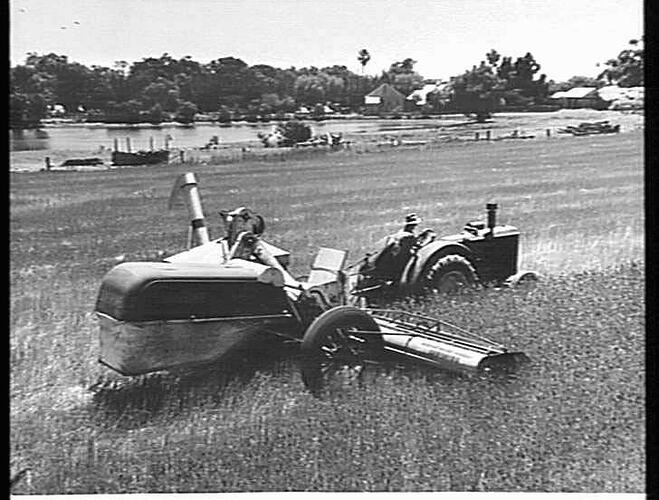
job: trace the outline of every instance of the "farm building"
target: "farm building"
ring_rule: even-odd
[[[307,116],[311,114],[311,113],[310,109],[305,106],[300,106],[295,112],[296,115],[305,116]]]
[[[324,104],[322,109],[324,114],[335,114],[336,112],[333,108],[326,104]]]
[[[443,92],[449,83],[444,82],[426,83],[421,89],[416,89],[406,97],[406,107],[409,109],[417,109],[427,104],[428,104],[428,96],[431,94]]]
[[[388,83],[384,83],[375,89],[364,97],[364,103],[366,107],[366,114],[378,114],[384,112],[402,111],[405,101],[405,96]]]
[[[615,84],[600,88],[598,91],[600,98],[609,104],[609,109],[642,109],[644,106],[644,87],[620,87]]]
[[[61,104],[56,104],[52,105],[47,105],[48,114],[53,117],[55,117],[62,116],[66,114],[66,108]]]
[[[609,105],[599,96],[597,87],[576,87],[569,90],[556,92],[550,96],[551,100],[558,103],[564,108],[583,108],[604,109]]]

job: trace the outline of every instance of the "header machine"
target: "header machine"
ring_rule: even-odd
[[[317,397],[335,386],[340,387],[359,379],[368,364],[378,362],[391,353],[447,370],[468,373],[508,372],[529,359],[523,353],[509,351],[500,344],[439,319],[400,310],[368,308],[365,299],[378,288],[396,285],[408,291],[437,281],[437,263],[455,254],[484,276],[499,276],[486,256],[497,254],[492,248],[500,238],[506,251],[504,275],[516,272],[517,234],[510,227],[470,226],[462,239],[435,239],[423,246],[404,262],[406,271],[393,279],[364,273],[370,266],[368,256],[354,275],[348,275],[345,250],[320,248],[306,279],[295,279],[288,271],[290,253],[263,240],[265,225],[262,217],[244,206],[221,214],[226,234],[212,241],[207,231],[195,174],[185,173],[176,180],[170,199],[170,209],[181,196],[185,200],[191,219],[188,249],[157,262],[124,262],[115,266],[103,277],[98,294],[95,311],[99,320],[100,362],[123,375],[131,376],[212,362],[221,362],[223,356],[238,346],[272,336],[294,341],[300,345],[300,367],[303,383]]]

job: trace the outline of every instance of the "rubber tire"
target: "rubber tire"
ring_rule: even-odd
[[[541,278],[539,274],[533,271],[521,271],[511,276],[504,281],[504,286],[510,288],[525,289],[529,289],[535,286]]]
[[[365,331],[379,332],[380,328],[371,316],[364,311],[352,306],[339,306],[326,311],[315,319],[307,329],[304,335],[301,347],[301,359],[300,368],[303,382],[308,390],[316,397],[320,397],[324,394],[326,387],[326,382],[323,371],[323,362],[327,359],[321,348],[331,340],[331,335],[339,329],[353,328]],[[363,358],[376,358],[384,349],[384,343],[381,335],[370,335],[361,337],[366,341],[362,344],[356,344],[364,354]],[[356,357],[354,361],[360,361]]]
[[[438,293],[458,293],[465,287],[474,287],[478,281],[475,269],[468,259],[460,255],[455,254],[451,254],[440,258],[433,264],[429,267],[428,271],[424,273],[425,279],[423,288],[427,291],[435,291]],[[449,276],[453,277],[459,280],[463,286],[452,290],[445,287],[443,289],[437,288],[437,282]]]

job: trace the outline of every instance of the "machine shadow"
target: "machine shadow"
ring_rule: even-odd
[[[231,351],[217,361],[189,368],[182,368],[175,371],[163,371],[136,377],[123,377],[99,381],[88,389],[93,393],[90,412],[95,423],[102,427],[128,430],[143,427],[156,420],[183,413],[197,405],[218,405],[229,396],[227,390],[233,392],[250,383],[258,373],[276,374],[292,369],[299,352],[299,344],[267,338],[257,345],[248,345]]]

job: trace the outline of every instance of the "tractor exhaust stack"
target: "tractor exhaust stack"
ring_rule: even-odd
[[[494,229],[496,225],[496,213],[498,206],[495,202],[486,204],[487,216],[488,237],[494,237]]]

